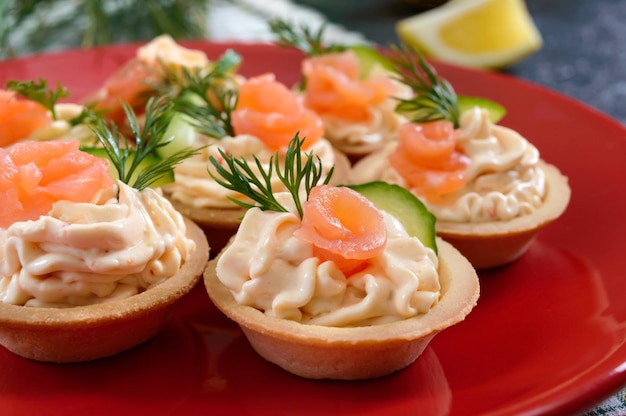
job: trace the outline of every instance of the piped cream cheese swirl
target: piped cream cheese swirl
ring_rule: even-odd
[[[215,169],[208,159],[212,156],[217,160],[221,160],[220,149],[227,154],[246,159],[250,167],[258,174],[259,172],[253,157],[258,159],[265,172],[269,171],[269,165],[270,159],[276,152],[270,149],[259,139],[251,135],[238,135],[234,137],[228,137],[218,140],[210,139],[198,155],[188,159],[175,167],[176,179],[175,183],[167,184],[163,189],[170,200],[178,201],[186,205],[201,208],[232,208],[237,207],[229,198],[247,200],[244,196],[237,192],[228,189],[219,184],[210,176],[209,171]],[[335,158],[336,154],[330,142],[324,139],[319,139],[305,150],[320,158],[325,173],[322,179],[324,179],[330,169],[336,162]],[[274,168],[271,183],[272,189],[278,192],[286,190],[285,186],[276,175]]]
[[[461,118],[457,139],[457,146],[472,159],[465,173],[467,182],[466,187],[428,205],[439,220],[466,222],[476,222],[500,220],[507,220],[520,216],[529,214],[542,205],[546,190],[544,172],[538,165],[540,158],[538,149],[516,131],[509,128],[491,123],[487,110],[475,108],[464,113]]]
[[[37,141],[58,140],[75,140],[80,142],[81,144],[90,145],[97,141],[96,136],[88,125],[82,124],[72,125],[71,120],[79,116],[85,107],[81,105],[72,103],[60,103],[55,105],[55,111],[57,115],[57,119],[52,121],[49,125],[34,131],[28,139]]]
[[[195,246],[194,241],[186,237],[186,227],[182,216],[156,191],[149,188],[139,192],[118,181],[120,195],[101,204],[60,201],[54,204],[49,214],[33,221],[18,222],[0,231],[0,301],[12,304],[39,307],[65,307],[98,303],[131,296],[158,284],[176,273],[191,254]]]
[[[374,65],[364,78],[357,77],[355,71],[359,71],[358,60],[350,51],[325,56],[309,58],[303,62],[303,73],[308,81],[305,96],[308,104],[318,113],[324,124],[325,136],[338,150],[350,155],[365,155],[381,149],[387,144],[396,140],[400,126],[407,121],[405,117],[396,112],[397,98],[408,98],[412,96],[412,90],[404,84],[396,80],[392,74],[379,65]],[[386,84],[387,96],[380,100],[372,100],[371,97],[376,95],[375,90]],[[355,106],[363,113],[361,117],[348,116],[347,113],[352,112]]]
[[[363,270],[346,277],[332,261],[321,262],[313,254],[312,245],[294,236],[294,230],[300,226],[300,218],[292,212],[279,212],[265,211],[255,208],[248,210],[231,245],[223,253],[217,263],[217,275],[221,282],[228,287],[238,303],[256,308],[270,316],[297,321],[302,323],[341,327],[373,325],[405,319],[429,311],[438,301],[440,294],[437,257],[433,251],[423,246],[417,238],[410,237],[396,219],[384,212],[388,240],[383,254],[370,260],[370,264]],[[276,196],[284,206],[290,206],[289,196],[283,193]]]
[[[367,109],[369,116],[368,120],[358,121],[347,121],[339,117],[331,115],[321,115],[325,128],[326,135],[334,144],[338,149],[349,154],[367,154],[379,149],[386,144],[396,140],[399,128],[407,119],[395,112],[395,107],[396,103],[390,99],[377,106],[372,106]]]
[[[546,193],[545,174],[539,165],[540,157],[538,149],[517,132],[509,128],[492,123],[486,110],[477,107],[463,113],[457,133],[457,148],[472,159],[465,171],[466,186],[434,200],[422,199],[439,221],[466,222],[504,221],[520,216],[530,214],[543,204],[543,200]],[[381,180],[411,188],[400,174],[391,167],[387,157],[396,150],[396,143],[392,143],[382,151],[370,156],[356,164],[352,173],[352,179],[355,183]],[[420,195],[419,189],[410,189],[415,195]]]

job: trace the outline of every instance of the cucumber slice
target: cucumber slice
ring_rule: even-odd
[[[374,66],[379,65],[385,69],[393,72],[394,68],[390,60],[373,47],[366,45],[352,45],[347,47],[356,54],[359,61],[360,67],[360,72],[359,77],[362,79],[367,77],[370,73]]]
[[[461,113],[467,110],[469,110],[476,106],[487,109],[489,113],[489,118],[492,123],[496,123],[502,119],[506,113],[506,109],[501,105],[491,100],[481,97],[468,96],[462,95],[458,95],[457,98],[459,109]]]
[[[409,235],[417,237],[425,246],[433,249],[436,254],[438,251],[436,243],[435,217],[418,198],[409,191],[401,186],[380,181],[377,181],[354,185],[347,185],[352,189],[360,193],[370,200],[377,208],[392,215],[400,221]]]
[[[196,137],[196,133],[189,117],[182,113],[175,113],[172,118],[164,134],[164,138],[174,137],[168,144],[155,148],[155,152],[158,157],[162,159],[166,159],[179,152],[189,148],[193,147]]]
[[[152,166],[161,161],[160,157],[150,155],[143,158],[142,159],[132,176],[130,181],[131,185],[136,180],[138,173],[150,169]],[[157,188],[166,184],[173,182],[175,178],[173,169],[171,169],[163,175],[149,187],[153,188]],[[81,150],[98,157],[110,160],[109,156],[104,148],[86,147],[81,147]],[[115,166],[111,162],[109,169],[111,176],[114,180],[118,180],[119,176]],[[129,168],[135,156],[135,152],[131,152],[130,158],[126,161],[126,167]]]

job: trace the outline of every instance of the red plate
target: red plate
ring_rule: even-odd
[[[487,97],[504,104],[509,113],[501,123],[519,131],[537,146],[544,158],[568,175],[573,192],[571,203],[564,216],[544,230],[526,255],[510,266],[480,274],[482,290],[478,305],[465,321],[439,334],[414,365],[396,374],[376,380],[360,382],[309,381],[291,375],[260,359],[247,343],[240,330],[214,308],[201,285],[183,301],[169,325],[155,338],[136,348],[109,359],[74,365],[52,365],[23,360],[0,348],[0,408],[3,414],[88,414],[93,415],[230,414],[334,414],[507,415],[570,414],[582,412],[626,385],[626,281],[622,262],[626,205],[626,129],[615,121],[579,103],[545,89],[504,75],[438,65],[440,73],[451,81],[459,93]],[[41,77],[66,85],[77,99],[96,88],[111,73],[135,53],[136,44],[81,51],[71,51],[0,62],[0,86],[10,79],[34,79]],[[205,50],[213,60],[229,46],[244,55],[243,75],[273,71],[287,85],[298,81],[300,54],[268,45],[233,45],[190,42],[186,46]]]

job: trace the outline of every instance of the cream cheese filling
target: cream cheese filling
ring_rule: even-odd
[[[217,276],[224,285],[228,287],[238,303],[259,309],[269,316],[311,324],[341,327],[375,325],[404,319],[428,312],[438,301],[441,290],[438,273],[438,260],[434,252],[425,246],[416,238],[410,237],[396,219],[384,212],[385,222],[388,232],[388,241],[383,254],[370,260],[370,264],[363,270],[346,277],[332,261],[322,262],[312,254],[312,245],[293,236],[293,231],[299,227],[300,220],[291,207],[291,212],[262,211],[255,208],[248,210],[233,242],[222,254],[217,265]],[[289,197],[283,193],[278,195],[283,206],[289,206]]]
[[[62,201],[55,203],[49,214],[32,221],[16,222],[6,229],[0,229],[0,300],[10,304],[39,307],[65,307],[101,303],[137,294],[173,276],[190,256],[195,246],[194,241],[186,237],[186,229],[183,218],[160,193],[149,188],[139,192],[118,181],[119,191],[118,198],[109,198],[101,203],[77,203]]]
[[[276,152],[267,148],[261,140],[251,135],[239,135],[234,137],[228,137],[218,140],[209,139],[207,146],[203,148],[199,154],[184,161],[175,167],[176,181],[163,187],[165,194],[172,200],[197,208],[233,208],[238,207],[230,198],[252,202],[239,193],[224,187],[216,182],[209,173],[209,169],[215,174],[215,169],[209,160],[212,155],[218,161],[222,159],[219,150],[238,158],[244,158],[255,173],[259,176],[259,170],[254,160],[255,156],[265,172],[269,171],[270,158],[274,156]],[[330,169],[335,163],[335,152],[330,143],[324,139],[320,139],[304,151],[307,153],[312,152],[315,156],[320,158],[325,174],[321,176],[323,181]],[[276,175],[274,168],[270,184],[275,193],[286,190],[285,186]]]
[[[531,214],[542,205],[546,193],[545,174],[539,166],[540,155],[536,147],[515,131],[509,128],[491,123],[486,110],[475,108],[462,114],[457,139],[457,147],[472,159],[465,172],[467,183],[465,187],[435,200],[422,199],[429,209],[440,221],[466,222],[506,221],[519,216]],[[396,143],[391,143],[382,151],[365,159],[357,164],[353,170],[353,182],[366,182],[376,180],[382,180],[408,187],[407,183],[390,165],[387,158],[396,148]],[[421,192],[414,187],[411,191],[419,197]]]

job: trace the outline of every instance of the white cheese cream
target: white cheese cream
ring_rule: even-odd
[[[347,120],[331,114],[320,114],[325,127],[325,136],[340,150],[349,154],[367,154],[380,149],[388,143],[396,141],[400,126],[407,121],[405,117],[395,111],[397,100],[391,97],[377,105],[371,105],[366,109],[369,115],[368,119],[360,121]],[[408,87],[398,82],[394,81],[395,90],[392,97],[409,98],[412,93]],[[389,75],[381,67],[375,66],[372,72],[371,76]]]
[[[222,159],[219,150],[238,158],[244,158],[255,173],[259,173],[254,157],[256,157],[265,172],[269,171],[270,159],[276,152],[267,148],[261,140],[252,135],[240,135],[233,137],[226,137],[220,140],[210,139],[205,143],[198,143],[199,147],[206,144],[196,156],[187,159],[175,167],[176,181],[163,187],[165,194],[172,200],[197,208],[232,208],[237,206],[229,198],[252,202],[239,193],[228,189],[217,183],[209,174],[209,169],[214,173],[215,169],[208,159],[212,156],[218,161]],[[303,152],[312,152],[315,156],[320,158],[324,172],[322,180],[326,177],[329,170],[335,163],[335,152],[330,142],[324,139],[319,139]],[[272,189],[277,192],[286,190],[285,186],[278,177],[273,168],[271,182]]]
[[[97,140],[96,136],[88,125],[82,124],[72,125],[72,120],[79,116],[84,111],[85,107],[81,105],[72,103],[59,103],[54,106],[57,118],[48,125],[32,132],[28,140],[40,141],[59,140],[75,140],[84,145],[93,145]]]
[[[156,285],[174,275],[195,249],[194,241],[187,238],[184,219],[159,192],[149,188],[140,192],[118,181],[119,191],[118,198],[104,198],[101,203],[77,203],[66,201],[57,201],[49,213],[36,220],[17,222],[0,232],[0,300],[6,303],[36,307],[67,307],[105,302],[134,295]]]
[[[546,193],[545,174],[538,164],[540,157],[538,149],[513,129],[491,123],[487,110],[476,107],[463,113],[460,122],[457,139],[457,148],[470,157],[471,161],[465,172],[467,183],[464,188],[446,195],[434,201],[422,198],[427,207],[440,221],[466,222],[504,221],[520,216],[530,214],[542,205]],[[383,151],[369,157],[356,165],[353,171],[353,181],[358,182],[366,182],[374,180],[382,180],[408,187],[407,183],[390,165],[387,158],[395,149],[396,144],[392,143]],[[419,189],[413,188],[412,192],[420,196]]]
[[[380,256],[373,258],[365,269],[347,277],[330,261],[322,262],[312,254],[312,245],[293,236],[293,231],[300,226],[300,221],[289,195],[282,193],[277,196],[282,205],[290,208],[290,212],[262,211],[256,208],[248,210],[231,245],[223,253],[217,263],[217,276],[224,285],[228,287],[238,303],[259,309],[269,316],[296,321],[307,324],[341,327],[374,325],[406,319],[429,311],[438,301],[441,289],[439,281],[437,256],[430,248],[426,248],[417,238],[410,237],[400,223],[393,217],[383,212],[388,233],[388,240],[384,251]]]

